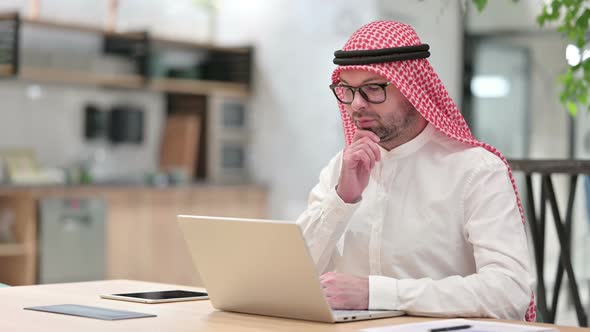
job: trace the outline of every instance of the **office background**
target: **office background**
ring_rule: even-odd
[[[225,47],[251,47],[252,53],[248,93],[237,98],[247,113],[238,117],[245,129],[237,134],[243,150],[226,150],[229,165],[233,161],[243,166],[243,170],[223,175],[205,164],[206,174],[193,174],[199,185],[245,183],[265,187],[264,217],[292,220],[305,208],[307,194],[316,182],[321,169],[343,146],[343,133],[336,103],[328,87],[333,68],[332,55],[358,27],[373,20],[392,19],[413,25],[424,42],[430,44],[432,55],[429,59],[453,98],[465,114],[476,137],[497,147],[509,158],[585,159],[590,156],[589,121],[583,112],[573,122],[558,101],[560,86],[556,80],[568,65],[566,57],[568,42],[551,26],[541,29],[534,20],[544,2],[535,0],[507,1],[490,1],[484,13],[478,13],[466,0],[372,0],[363,2],[346,0],[313,1],[261,0],[192,1],[119,0],[114,27],[116,31],[145,31],[165,38],[214,44]],[[161,151],[170,108],[170,95],[151,89],[122,89],[89,84],[45,82],[18,78],[0,79],[0,150],[25,149],[33,151],[39,165],[58,174],[52,178],[63,179],[83,164],[92,180],[84,184],[134,185],[145,182],[151,185],[171,185],[174,181],[187,183],[187,174],[161,174]],[[113,59],[103,61],[102,36],[22,24],[21,65],[68,67],[77,71],[87,69],[113,72],[129,70],[129,64]],[[142,113],[141,140],[115,143],[101,139],[91,140],[84,136],[84,123],[91,105],[103,110],[126,106]],[[89,0],[38,0],[38,18],[103,28],[110,24],[109,1]],[[590,301],[590,234],[584,185],[578,185],[572,234],[573,263],[579,280],[580,293],[587,309]],[[559,256],[557,237],[552,227],[547,228],[546,266],[555,266]],[[24,17],[30,15],[33,1],[5,0],[0,3],[0,12],[18,11]],[[575,314],[566,294],[559,307],[558,323],[575,324]],[[169,61],[181,67],[192,59],[184,50],[167,55]],[[87,214],[92,218],[107,213],[109,206],[88,202]],[[567,178],[555,177],[556,191],[567,193]],[[552,267],[546,271],[546,281],[550,286],[555,276]],[[209,126],[209,135],[214,135],[210,119],[201,123],[202,128]],[[50,201],[41,206],[50,215],[54,210]],[[524,179],[518,176],[519,186],[524,194]],[[562,208],[566,203],[564,194],[559,196]],[[4,176],[5,187],[13,185]],[[209,137],[209,144],[215,144],[215,137]]]

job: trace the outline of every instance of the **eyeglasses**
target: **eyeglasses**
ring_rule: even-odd
[[[357,90],[363,98],[369,103],[378,104],[383,103],[386,99],[386,87],[392,83],[390,82],[385,83],[373,83],[362,85],[357,87],[353,87],[348,85],[338,84],[334,84],[330,85],[330,89],[332,90],[338,101],[344,104],[349,105],[353,102]]]

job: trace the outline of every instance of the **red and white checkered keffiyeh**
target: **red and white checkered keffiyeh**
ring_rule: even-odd
[[[410,60],[364,65],[354,65],[338,66],[334,71],[332,77],[332,83],[339,83],[341,70],[362,70],[369,71],[386,78],[395,85],[425,119],[436,128],[448,136],[459,141],[484,148],[495,154],[506,164],[515,193],[519,210],[524,224],[524,214],[516,185],[510,168],[506,160],[499,151],[490,145],[479,141],[474,138],[466,122],[427,59]],[[418,45],[422,44],[414,29],[407,25],[392,21],[377,21],[366,25],[357,30],[346,43],[342,49],[343,51],[362,50],[370,50]],[[351,144],[356,128],[343,104],[339,104],[347,145]],[[536,315],[534,297],[534,293],[525,316],[526,321],[536,321]]]

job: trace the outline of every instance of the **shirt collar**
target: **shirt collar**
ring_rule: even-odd
[[[381,154],[381,158],[384,159],[389,160],[402,158],[408,155],[413,153],[419,149],[427,143],[433,136],[436,130],[429,122],[420,134],[419,133],[416,137],[409,141],[389,151],[388,151],[380,146],[379,147]]]

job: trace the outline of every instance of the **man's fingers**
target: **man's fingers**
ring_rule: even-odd
[[[377,147],[377,152],[371,147],[367,144],[361,144],[350,148],[350,153],[351,151],[352,155],[358,156],[362,155],[361,150],[368,158],[369,156],[369,160],[368,167],[369,165],[371,170],[372,169],[380,158],[380,154],[378,149]]]
[[[358,149],[360,150],[354,151],[352,154],[354,162],[355,161],[359,163],[360,163],[363,168],[368,170],[372,168],[371,163],[372,165],[371,159],[367,152],[363,149]]]
[[[377,144],[376,143],[374,144],[367,144],[369,148],[373,151],[375,156],[375,160],[378,161],[381,159],[381,153],[379,148]]]
[[[378,143],[380,142],[380,138],[374,133],[372,131],[366,130],[357,130],[354,136],[352,141],[355,142],[359,140],[364,137],[366,137],[373,141],[373,142]]]
[[[376,144],[372,143],[373,144],[360,144],[352,148],[351,149],[351,150],[356,151],[362,150],[366,152],[369,157],[371,158],[372,164],[373,165],[375,164],[374,163],[380,159],[380,152]]]
[[[364,137],[353,143],[348,147],[353,151],[363,146],[367,146],[368,147],[373,151],[373,155],[375,156],[375,160],[378,161],[380,160],[380,152],[378,144],[372,140],[368,137]]]

